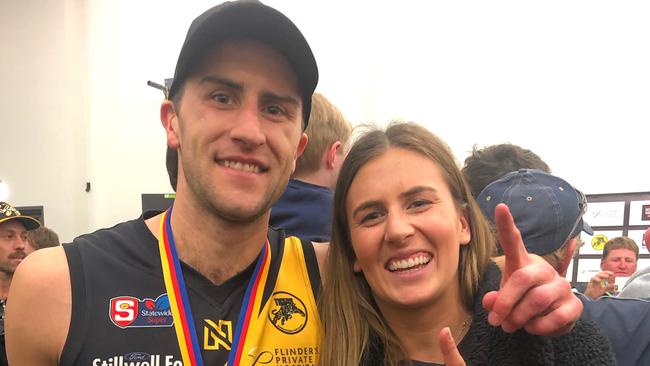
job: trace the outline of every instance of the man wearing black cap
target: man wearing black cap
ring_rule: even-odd
[[[11,283],[17,266],[31,253],[36,249],[28,242],[28,232],[40,227],[39,221],[29,216],[23,215],[11,205],[5,202],[0,202],[0,344],[1,348],[0,353],[0,365],[7,365],[6,355],[4,345],[4,310]]]
[[[325,258],[323,249],[268,228],[270,208],[283,191],[308,138],[302,133],[310,115],[311,98],[319,76],[312,51],[297,27],[281,13],[254,0],[223,3],[201,14],[191,25],[179,57],[173,81],[160,111],[169,149],[176,150],[177,167],[176,196],[174,206],[162,214],[144,217],[79,237],[71,245],[40,250],[30,257],[18,271],[7,312],[8,348],[11,363],[18,365],[174,365],[317,365],[321,327],[314,297],[320,283],[317,259]],[[579,315],[579,309],[562,294],[562,283],[534,265],[527,265],[531,281],[525,289],[511,284],[493,303],[505,319],[518,300],[536,288],[552,297],[553,309],[535,309],[533,319],[541,333],[565,332]]]
[[[178,165],[177,194],[173,208],[159,215],[145,217],[80,237],[62,250],[43,249],[25,272],[25,292],[11,292],[18,305],[9,308],[8,330],[15,334],[8,338],[9,358],[14,364],[118,365],[142,362],[152,365],[317,364],[320,326],[315,299],[320,280],[314,246],[293,238],[285,239],[280,232],[268,228],[270,207],[281,195],[307,141],[303,130],[310,114],[311,98],[319,77],[314,55],[300,31],[285,15],[257,1],[226,2],[208,10],[193,21],[179,55],[174,78],[160,112],[168,147],[177,151]],[[58,293],[38,296],[39,305],[32,307],[37,291],[32,276],[46,277]],[[37,309],[49,315],[37,322],[33,316]],[[37,335],[39,341],[25,344]],[[38,264],[49,263],[45,270]]]
[[[17,267],[27,255],[35,250],[28,241],[28,231],[36,229],[40,227],[39,221],[32,217],[26,215],[22,215],[19,211],[6,202],[0,202],[0,300],[6,300],[14,273]]]

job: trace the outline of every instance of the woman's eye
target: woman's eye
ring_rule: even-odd
[[[418,208],[422,208],[428,206],[431,202],[427,200],[415,200],[408,205],[408,208],[413,208],[417,209]]]
[[[383,215],[379,212],[372,212],[363,216],[360,222],[362,224],[372,224],[377,222],[382,216]]]

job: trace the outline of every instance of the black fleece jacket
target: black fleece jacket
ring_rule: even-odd
[[[468,366],[490,365],[499,366],[519,365],[532,366],[560,365],[591,366],[615,365],[614,357],[608,340],[594,323],[583,319],[578,320],[573,330],[565,335],[553,338],[531,335],[522,330],[510,334],[505,332],[499,327],[493,327],[487,321],[487,312],[482,305],[482,299],[486,292],[498,289],[501,277],[501,273],[497,266],[491,263],[486,270],[474,303],[474,315],[470,329],[459,345],[460,352]],[[383,354],[381,345],[374,344],[369,349],[364,358],[363,366],[382,365]],[[434,365],[428,363],[414,362],[414,365]]]

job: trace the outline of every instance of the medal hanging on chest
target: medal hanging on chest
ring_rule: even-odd
[[[162,216],[159,240],[159,248],[165,285],[174,321],[174,326],[184,366],[204,366],[203,360],[187,291],[176,249],[171,224],[172,205]],[[271,258],[270,244],[267,239],[258,258],[254,271],[248,284],[233,337],[232,345],[227,365],[234,366],[239,366],[242,359],[246,356],[243,352],[243,346],[252,322],[256,319],[260,311],[264,287],[268,274]]]

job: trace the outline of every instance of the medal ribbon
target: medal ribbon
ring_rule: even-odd
[[[203,361],[185,283],[177,253],[171,225],[172,206],[162,215],[159,239],[159,245],[164,281],[174,321],[174,326],[184,366],[203,366]],[[254,314],[259,311],[264,288],[270,264],[270,244],[267,240],[258,259],[252,276],[249,282],[243,301],[233,339],[228,365],[239,366],[245,340]]]
[[[161,259],[164,281],[170,304],[177,338],[184,366],[202,366],[203,362],[198,342],[198,339],[186,289],[181,267],[177,254],[171,226],[171,221],[172,205],[163,215],[161,219],[161,227],[159,239],[159,248]]]
[[[252,321],[256,318],[260,311],[264,287],[267,278],[271,260],[271,253],[269,241],[267,239],[258,260],[248,285],[243,300],[233,338],[232,347],[229,355],[228,366],[240,366],[241,362],[245,355],[243,353],[244,344],[251,326]]]

